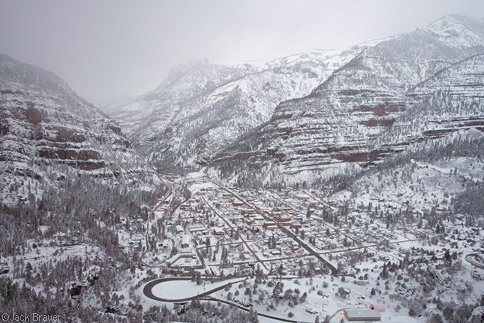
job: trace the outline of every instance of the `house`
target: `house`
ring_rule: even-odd
[[[176,232],[179,234],[184,232],[184,230],[182,226],[180,225],[176,225]]]
[[[380,321],[381,319],[381,315],[379,311],[370,309],[349,309],[344,311],[344,315],[348,321]]]
[[[211,274],[213,274],[215,276],[220,276],[220,270],[215,266],[210,266],[209,269],[210,267]]]
[[[275,222],[279,222],[279,223],[283,222],[287,222],[291,220],[290,219],[289,217],[279,216],[274,216],[273,219]]]
[[[198,227],[192,227],[189,229],[192,234],[205,231],[205,227],[200,227],[196,226]]]
[[[141,243],[142,239],[143,238],[136,237],[134,239],[133,237],[129,243],[131,244],[134,244]]]
[[[182,238],[182,248],[188,248],[190,245],[191,236],[187,235],[184,235]]]
[[[8,273],[10,270],[10,269],[7,263],[0,263],[0,275]]]
[[[263,228],[267,230],[273,230],[277,228],[277,224],[274,222],[267,222],[263,223]]]
[[[287,213],[292,211],[292,209],[288,207],[280,207],[276,210],[280,211],[278,212]]]
[[[377,304],[370,304],[369,308],[372,310],[376,310],[380,312],[385,312],[385,307],[381,305]]]
[[[299,200],[306,201],[310,198],[309,197],[307,194],[295,194],[294,197]]]

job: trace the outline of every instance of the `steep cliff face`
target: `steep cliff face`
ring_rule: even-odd
[[[53,74],[37,67],[18,62],[8,56],[0,55],[0,170],[5,188],[15,180],[15,176],[22,175],[42,179],[42,167],[55,167],[59,165],[66,165],[79,170],[102,173],[111,172],[113,163],[117,163],[114,157],[122,159],[130,159],[132,151],[129,151],[129,141],[122,135],[120,127],[96,108],[77,96],[63,81]]]
[[[240,139],[236,144],[217,156],[214,163],[221,165],[227,161],[240,159],[255,169],[275,162],[281,165],[285,173],[296,173],[307,170],[324,170],[340,164],[355,163],[364,166],[379,160],[384,156],[400,150],[411,142],[429,137],[435,137],[445,132],[437,130],[446,124],[446,131],[454,131],[462,127],[481,127],[484,115],[482,98],[484,71],[483,60],[480,54],[484,53],[484,23],[457,16],[448,16],[425,28],[384,41],[364,50],[356,57],[333,74],[306,97],[281,103],[276,109],[270,120],[255,132]]]
[[[266,62],[248,63],[226,66],[214,64],[206,61],[193,63],[173,70],[168,77],[158,88],[123,106],[111,113],[129,134],[136,147],[160,165],[184,166],[203,165],[217,152],[225,146],[233,143],[235,139],[264,122],[268,121],[279,102],[309,94],[312,89],[323,82],[336,70],[352,59],[364,48],[374,45],[375,41],[343,50],[325,51],[316,50]]]

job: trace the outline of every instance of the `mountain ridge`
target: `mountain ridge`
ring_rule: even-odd
[[[145,162],[132,148],[128,139],[124,137],[121,129],[116,122],[108,117],[103,112],[80,97],[60,78],[54,74],[39,67],[19,62],[6,55],[0,55],[0,171],[2,179],[2,193],[7,192],[11,186],[26,181],[18,179],[23,176],[30,177],[40,183],[45,183],[46,174],[54,172],[61,178],[63,173],[75,171],[105,178],[118,176],[135,168]]]
[[[150,156],[151,160],[164,159],[163,162],[185,165],[189,155],[202,154],[205,161],[213,151],[233,141],[236,137],[268,120],[278,102],[308,94],[318,84],[330,76],[333,71],[352,58],[364,47],[377,42],[373,41],[341,50],[314,50],[307,53],[296,54],[266,62],[233,64],[228,67],[238,69],[237,77],[229,77],[223,82],[219,82],[208,91],[192,93],[178,101],[168,94],[168,98],[142,103],[142,99],[125,107],[120,111],[110,114],[120,121],[121,125],[129,123],[128,135],[136,143],[148,137],[152,137],[148,144],[160,142],[158,149],[147,149],[146,154],[156,154]],[[202,129],[190,139],[190,135],[186,136],[183,127],[194,128],[189,123],[204,114],[210,115],[214,108],[220,110],[217,114],[229,113],[225,118],[219,118],[219,122],[225,125]],[[144,98],[157,97],[163,84],[172,83],[165,80],[156,90],[145,94]],[[174,158],[168,161],[154,150],[163,151],[167,149]],[[218,142],[222,142],[209,149],[205,148],[203,142]],[[192,140],[196,143],[190,147],[176,139],[185,138],[185,142]],[[186,157],[176,158],[175,156],[179,150],[185,150]],[[179,132],[175,138],[171,138],[173,129]],[[134,119],[130,119],[129,113],[134,115]],[[138,129],[132,131],[133,125]],[[212,63],[204,62],[205,66]],[[143,110],[138,113],[138,108]]]
[[[414,31],[364,43],[341,50],[313,50],[264,62],[240,63],[223,66],[204,60],[175,68],[159,86],[111,115],[119,121],[138,150],[161,169],[197,168],[214,165],[217,169],[224,161],[243,158],[245,167],[257,168],[284,161],[291,174],[297,174],[307,164],[331,168],[342,163],[370,164],[404,148],[403,138],[394,143],[382,144],[394,125],[398,134],[407,127],[399,123],[400,115],[404,116],[407,109],[428,99],[423,93],[412,93],[419,87],[464,60],[484,52],[484,22],[458,15],[448,15]],[[408,141],[419,140],[417,134],[408,134]]]
[[[456,65],[484,52],[484,41],[481,39],[481,46],[445,51],[440,50],[446,44],[420,30],[415,33],[408,33],[381,43],[364,51],[350,62],[336,71],[323,83],[314,89],[308,96],[283,102],[277,107],[269,123],[265,124],[258,132],[235,143],[233,147],[238,147],[220,154],[214,159],[220,168],[222,163],[238,156],[250,156],[245,163],[256,168],[269,164],[271,159],[285,160],[287,167],[296,169],[313,158],[310,164],[317,165],[327,165],[331,168],[345,161],[358,160],[373,160],[392,152],[385,145],[381,146],[382,151],[376,150],[374,154],[363,147],[371,144],[372,138],[379,135],[380,131],[391,128],[399,114],[415,103],[408,90],[433,78],[440,72],[444,73],[454,64]],[[417,52],[420,46],[408,47],[411,43],[426,44],[423,52]],[[413,52],[416,64],[410,64],[408,51]],[[429,61],[423,70],[420,65],[424,57]],[[395,48],[408,48],[407,52],[395,52]],[[321,131],[329,137],[317,139]],[[336,160],[326,155],[331,151]],[[461,87],[470,86],[464,82]],[[467,55],[463,61],[462,55]]]

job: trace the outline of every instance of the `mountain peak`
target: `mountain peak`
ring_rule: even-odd
[[[475,45],[482,45],[484,42],[484,20],[478,19],[463,15],[455,14],[449,14],[433,22],[428,26],[423,28],[424,31],[430,32],[438,37],[452,47],[469,47]]]
[[[483,25],[484,21],[483,19],[460,14],[449,14],[438,19],[434,21],[427,26],[430,28],[437,28],[448,27],[454,25],[462,25],[468,27],[472,27],[476,25]]]
[[[69,86],[63,80],[53,73],[37,66],[24,63],[4,54],[0,54],[0,81],[5,82],[13,82],[31,85],[41,85],[45,86],[48,85],[53,88],[58,88],[64,90],[70,90]]]

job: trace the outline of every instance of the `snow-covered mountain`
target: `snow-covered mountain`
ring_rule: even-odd
[[[2,192],[18,192],[18,186],[23,184],[21,179],[27,177],[43,182],[47,171],[59,171],[70,168],[107,177],[120,173],[126,165],[136,165],[141,161],[130,147],[129,141],[125,138],[116,122],[75,94],[66,83],[52,73],[31,65],[21,63],[5,55],[0,56],[0,167]],[[16,200],[17,195],[11,199],[4,197],[3,201]]]
[[[484,80],[484,22],[453,15],[442,18],[424,28],[383,41],[371,47],[363,49],[355,58],[337,70],[324,82],[303,98],[287,101],[278,105],[269,121],[237,141],[216,157],[215,162],[222,167],[227,164],[257,168],[278,166],[278,171],[291,174],[307,171],[325,171],[354,163],[364,166],[380,160],[386,155],[403,150],[409,143],[438,137],[448,132],[471,127],[484,130],[484,110],[483,106]]]
[[[346,318],[369,307],[364,303],[376,304],[373,314],[386,322],[481,322],[484,314],[483,235],[484,218],[484,22],[458,16],[448,16],[414,32],[335,51],[312,51],[266,62],[223,65],[202,61],[175,68],[157,89],[140,96],[108,99],[105,106],[121,123],[131,139],[124,135],[118,123],[78,96],[56,75],[0,54],[0,287],[0,309],[6,318],[19,317],[14,313],[36,313],[44,319],[68,317],[78,321],[223,321],[238,322],[257,321],[258,315],[282,320],[327,322],[344,308]],[[153,168],[138,152],[147,155],[155,165],[165,169],[208,165],[204,170],[180,175],[174,172],[158,177]],[[201,290],[225,305],[214,305],[197,300]],[[153,302],[168,301],[195,300],[174,309]]]
[[[123,128],[137,146],[155,162],[165,167],[169,165],[188,166],[204,163],[223,147],[233,143],[235,139],[270,119],[277,105],[282,101],[307,95],[318,85],[325,81],[330,75],[350,61],[364,49],[374,45],[377,41],[372,41],[348,49],[327,51],[315,50],[265,62],[254,62],[224,66],[206,61],[195,62],[173,69],[166,80],[156,89],[111,112],[112,116],[118,120]]]

